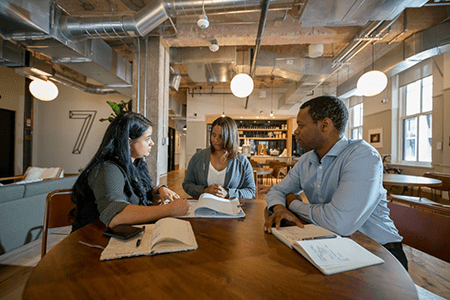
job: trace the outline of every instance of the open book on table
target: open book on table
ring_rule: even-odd
[[[191,224],[187,221],[174,218],[162,218],[154,224],[145,224],[145,230],[140,234],[127,240],[122,240],[112,237],[106,247],[101,254],[100,260],[106,260],[145,255],[151,255],[174,252],[193,250],[197,249],[198,247]]]
[[[241,206],[238,198],[230,199],[225,199],[208,193],[204,193],[200,195],[199,200],[189,200],[190,207],[188,213],[180,218],[242,218],[246,216]]]
[[[277,229],[273,227],[272,233],[284,243],[297,251],[324,274],[329,275],[373,265],[384,263],[384,260],[375,255],[354,241],[348,238],[344,238],[322,227],[312,224],[308,224],[303,228],[295,226],[283,227]]]

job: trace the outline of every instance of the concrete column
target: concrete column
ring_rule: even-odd
[[[152,138],[155,144],[152,148],[151,154],[147,159],[147,163],[152,180],[157,184],[166,183],[167,168],[168,160],[168,118],[169,96],[169,53],[168,48],[163,43],[161,37],[150,37],[146,38],[142,38],[136,41],[136,49],[133,72],[133,98],[134,99],[133,109],[148,118],[153,124],[153,131]]]

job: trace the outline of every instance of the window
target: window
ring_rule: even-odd
[[[363,139],[363,103],[362,103],[355,105],[350,108],[350,135],[351,139]]]
[[[432,90],[432,75],[411,83],[403,87],[402,93],[403,97],[402,106],[400,112],[401,116],[400,121],[400,127],[402,131],[402,161],[409,162],[430,163],[432,150],[432,111],[433,107]]]

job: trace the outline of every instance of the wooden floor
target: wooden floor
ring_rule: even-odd
[[[405,246],[405,251],[409,261],[409,273],[412,279],[418,288],[418,293],[421,300],[427,300],[450,299],[450,264],[410,247]],[[41,240],[39,239],[17,249],[0,256],[0,300],[13,300],[20,299],[26,282],[34,267],[38,262],[40,258],[40,250]],[[183,197],[187,197],[181,186],[184,176],[184,170],[179,171],[169,172],[167,180],[170,186]],[[63,238],[70,232],[70,228],[66,227],[49,235],[49,249]],[[266,193],[260,193],[258,197],[257,201],[264,201]]]

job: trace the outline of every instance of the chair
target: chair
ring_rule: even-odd
[[[60,167],[50,168],[28,167],[24,174],[22,175],[7,177],[0,178],[0,181],[12,180],[19,181],[27,181],[44,180],[55,179],[63,177],[64,172],[62,168]]]
[[[287,175],[287,166],[286,162],[275,161],[271,161],[269,167],[274,170],[273,171],[271,175],[271,182],[273,178],[276,182],[277,183]]]
[[[74,219],[71,214],[73,209],[75,208],[75,204],[71,202],[72,189],[59,189],[61,190],[56,190],[49,193],[46,198],[46,203],[44,215],[43,231],[42,236],[41,259],[46,253],[48,234],[48,229],[55,228],[72,225]]]
[[[253,168],[258,167],[258,162],[252,159],[249,159],[249,161],[251,164]]]
[[[446,191],[449,198],[450,200],[450,174],[443,173],[437,172],[428,172],[423,175],[425,177],[437,179],[442,181],[442,184],[439,186],[431,186],[427,187],[430,188],[432,193],[432,197],[433,201],[440,202],[437,198],[437,191],[441,191],[439,196],[441,199],[443,195],[442,191]],[[421,192],[419,188],[419,196]]]
[[[398,230],[400,235],[403,237],[402,243],[445,261],[450,263],[450,252],[447,250],[450,249],[450,216],[443,214],[431,205],[425,210],[418,207],[408,207],[401,203],[388,202],[388,207],[390,210],[390,216]],[[423,203],[422,207],[427,205]]]
[[[255,183],[256,190],[255,195],[255,199],[258,199],[259,185],[258,179],[257,170],[253,170],[254,179]]]

